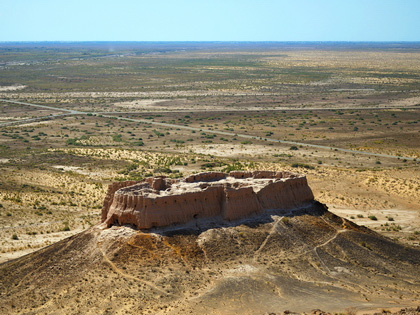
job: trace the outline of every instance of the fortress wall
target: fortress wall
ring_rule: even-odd
[[[221,206],[224,195],[224,187],[221,185],[208,187],[202,191],[188,192],[179,195],[159,196],[152,198],[145,198],[140,195],[126,195],[117,193],[112,206],[112,213],[104,220],[109,227],[116,221],[120,224],[133,224],[142,229],[147,229],[153,227],[159,227],[179,223],[186,223],[196,218],[221,216]]]
[[[161,177],[149,178],[142,182],[128,181],[110,185],[107,196],[105,199],[102,214],[102,221],[109,227],[116,223],[123,224],[132,224],[142,229],[186,223],[197,218],[201,218],[222,216],[226,220],[235,220],[257,214],[270,209],[287,209],[298,208],[314,200],[313,194],[307,183],[306,177],[288,172],[271,172],[267,171],[245,172],[235,172],[229,173],[230,179],[226,182],[216,182],[229,176],[221,172],[203,173],[191,176],[183,180],[177,180]],[[250,178],[245,181],[233,181],[232,177],[237,179]],[[259,179],[253,183],[252,178]]]
[[[226,188],[225,191],[225,195],[222,214],[223,218],[230,221],[238,219],[259,213],[262,213],[264,210],[258,200],[257,196],[251,187],[238,188],[240,189]]]
[[[210,181],[214,181],[224,179],[226,178],[227,174],[222,172],[204,172],[206,173],[201,173],[193,175],[190,176],[185,178],[185,182],[189,183],[193,182]]]
[[[269,171],[256,171],[252,172],[252,177],[256,178],[257,179],[268,178],[273,178],[271,179],[278,178],[278,177],[280,173],[279,172]]]
[[[302,177],[291,178],[275,182],[261,189],[257,194],[259,202],[264,209],[289,209],[299,207],[306,203],[314,200],[313,193],[307,183],[306,177],[302,176]]]
[[[122,182],[119,182],[111,184],[108,186],[108,190],[106,195],[102,209],[102,221],[104,221],[107,217],[108,212],[110,207],[113,202],[114,196],[116,191],[124,187],[130,186],[135,184],[139,182],[136,181],[126,181]]]
[[[255,171],[251,172],[245,171],[233,171],[229,173],[229,176],[239,179],[244,178],[270,178],[275,179],[288,178],[292,178],[296,176],[296,174],[290,172],[284,171],[280,172],[268,171]]]
[[[157,176],[159,177],[151,178],[146,178],[145,181],[146,182],[150,185],[152,189],[159,190],[166,190],[171,183],[169,178],[168,180],[165,176]]]
[[[252,172],[242,171],[231,171],[228,175],[237,179],[245,178],[249,178],[253,176],[253,174]]]
[[[119,193],[117,193],[114,198],[114,200],[110,208],[111,210],[108,214],[104,221],[107,225],[109,227],[116,222],[121,225],[124,224],[130,224],[137,225],[138,221],[143,219],[144,215],[142,215],[143,210],[144,206],[144,196],[140,195],[126,195]]]
[[[204,189],[206,190],[195,192],[189,192],[175,196],[170,196],[158,197],[155,199],[148,199],[144,209],[145,217],[143,222],[139,222],[138,227],[141,228],[159,227],[174,224],[186,223],[196,218],[215,217],[221,215],[221,209],[222,199],[224,195],[224,190],[223,186],[214,186]]]
[[[252,173],[252,177],[257,178],[269,178],[276,179],[289,178],[293,178],[297,176],[296,174],[286,171],[279,172],[269,171],[255,171],[253,172]]]

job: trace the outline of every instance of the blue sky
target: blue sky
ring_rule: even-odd
[[[420,41],[420,0],[234,0],[111,0],[0,0],[0,41]]]

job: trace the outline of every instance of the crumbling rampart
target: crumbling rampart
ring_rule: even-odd
[[[286,209],[299,208],[312,201],[314,198],[305,176],[287,172],[254,171],[250,172],[235,171],[228,174],[219,172],[211,172],[195,174],[180,180],[171,179],[162,176],[146,179],[140,182],[130,181],[111,184],[104,202],[102,213],[102,220],[108,227],[114,224],[132,224],[141,229],[148,229],[152,227],[161,227],[176,224],[186,223],[197,218],[218,217],[231,221],[262,213],[266,210],[273,209]]]

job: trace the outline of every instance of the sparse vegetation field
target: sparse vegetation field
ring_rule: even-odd
[[[109,183],[122,180],[139,180],[156,174],[177,177],[201,171],[220,170],[224,171],[256,169],[289,170],[306,174],[317,199],[342,216],[410,245],[420,246],[420,169],[420,116],[419,67],[420,47],[416,44],[347,46],[343,44],[246,44],[238,45],[201,43],[177,44],[117,44],[112,53],[99,44],[50,44],[41,47],[0,44],[0,184],[0,256],[3,261],[55,242],[99,222],[101,204]]]

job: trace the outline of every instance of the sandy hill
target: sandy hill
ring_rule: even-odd
[[[316,201],[310,201],[298,208],[288,209],[270,209],[235,220],[227,220],[222,217],[202,217],[183,224],[141,230],[128,226],[99,224],[86,231],[16,260],[2,264],[0,268],[1,296],[0,313],[5,314],[242,314],[282,313],[285,309],[301,312],[318,308],[332,312],[340,312],[349,307],[368,308],[416,305],[420,300],[420,251],[397,243],[374,232],[333,214],[323,205]]]

